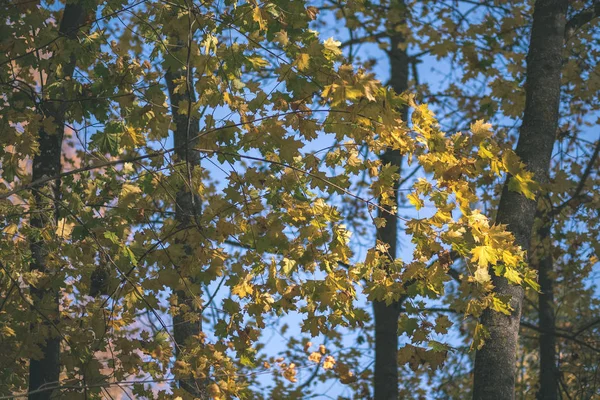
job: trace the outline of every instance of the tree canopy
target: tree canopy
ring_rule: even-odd
[[[340,398],[479,398],[558,398],[594,398],[600,389],[598,372],[600,313],[597,280],[600,223],[598,114],[600,89],[599,2],[548,0],[498,2],[448,1],[283,1],[100,0],[16,1],[2,4],[0,71],[0,174],[0,398],[216,398],[306,398],[326,396],[326,386],[336,385]],[[427,64],[448,67],[444,77],[421,77]],[[388,82],[382,82],[382,66],[390,71]]]

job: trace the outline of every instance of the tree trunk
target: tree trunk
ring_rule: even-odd
[[[191,170],[200,164],[200,154],[194,150],[198,142],[199,128],[199,120],[190,116],[189,110],[185,110],[185,114],[181,114],[179,108],[180,102],[186,100],[191,105],[196,99],[191,75],[186,76],[182,68],[175,71],[168,71],[165,76],[169,95],[174,125],[174,142],[176,162],[184,162],[186,166],[184,171],[186,184],[176,195],[176,203],[175,218],[181,228],[197,222],[201,209],[200,199],[189,190],[191,183]],[[173,334],[175,341],[177,359],[185,359],[185,344],[191,337],[199,335],[202,330],[202,316],[199,314],[199,321],[191,321],[186,317],[186,313],[178,312],[173,318]],[[195,398],[205,398],[203,386],[198,380],[182,378],[178,380],[179,386]],[[195,310],[194,295],[181,288],[176,293],[179,306],[185,305],[188,310]],[[184,91],[177,93],[175,91],[177,81],[184,77],[186,81],[186,87]],[[193,285],[197,285],[193,278],[189,278]]]
[[[536,181],[545,184],[548,180],[548,172],[558,124],[560,93],[560,86],[566,15],[569,0],[537,0],[535,4],[530,44],[527,60],[526,99],[525,110],[516,151],[530,171],[534,172]],[[513,313],[509,316],[487,309],[480,319],[491,335],[483,347],[476,355],[474,373],[474,399],[491,399],[495,400],[514,399],[515,379],[519,324],[523,295],[522,287],[509,284],[506,279],[492,275],[496,293],[501,296],[510,296]],[[510,231],[515,235],[516,241],[523,249],[528,250],[531,237],[537,202],[529,200],[519,193],[509,191],[506,183],[501,198],[496,223],[507,224]]]
[[[42,355],[39,359],[30,358],[29,371],[29,393],[49,387],[59,386],[60,366],[60,338],[56,330],[56,326],[59,320],[59,298],[60,294],[52,277],[54,272],[48,266],[48,249],[43,239],[37,239],[30,244],[33,260],[30,271],[39,271],[49,276],[48,282],[38,287],[30,286],[30,290],[32,297],[32,312],[43,315],[39,318],[41,322],[32,324],[31,333],[36,337],[45,337],[45,341],[39,345]],[[65,120],[65,107],[51,104],[41,104],[40,107],[44,117],[53,117],[56,131],[52,133],[48,132],[42,128],[39,132],[39,154],[34,157],[32,169],[32,181],[59,175],[61,170],[61,151]],[[70,3],[65,6],[64,14],[59,29],[60,34],[74,41],[77,32],[84,22],[85,12],[80,3]],[[47,225],[55,226],[58,221],[58,203],[60,195],[60,179],[53,182],[53,189],[51,195],[54,199],[49,203],[52,208],[50,219],[44,212],[32,213],[31,226],[42,230]],[[29,400],[41,400],[56,397],[56,390],[46,390],[28,395]],[[76,55],[71,55],[70,61],[63,69],[65,78],[72,77],[76,64]],[[48,195],[44,196],[37,189],[34,193],[35,208],[48,203]]]
[[[383,302],[374,301],[375,335],[374,400],[396,400],[398,396],[398,365],[397,361],[398,339],[398,320],[402,301],[395,302],[388,306]],[[391,70],[390,79],[390,85],[398,94],[408,90],[408,82],[409,60],[405,49],[398,47],[404,44],[404,38],[401,34],[395,33],[390,36],[391,46],[389,53]],[[383,212],[380,208],[377,215],[386,220],[385,226],[377,229],[377,239],[389,245],[389,256],[394,260],[397,256],[398,224],[397,216],[389,212]],[[400,171],[402,164],[402,157],[398,151],[388,150],[382,156],[382,162],[394,165]],[[400,13],[405,13],[405,3],[401,0],[396,3]],[[394,190],[394,199],[397,204],[398,196],[399,182],[395,183]],[[407,120],[407,111],[406,108],[403,112],[403,119]]]
[[[554,297],[553,293],[554,285],[554,278],[551,276],[553,271],[553,261],[551,251],[551,220],[544,221],[544,225],[539,231],[539,236],[541,251],[540,258],[538,258],[538,266],[540,290],[541,292],[538,297],[539,309],[539,317],[540,339],[539,347],[540,355],[540,387],[537,395],[540,400],[558,400],[558,374],[556,352],[556,331],[554,307]]]

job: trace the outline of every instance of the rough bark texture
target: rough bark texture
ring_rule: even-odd
[[[398,339],[398,320],[401,307],[401,301],[393,303],[388,306],[383,302],[373,302],[375,322],[375,361],[374,384],[374,400],[396,400],[398,396],[398,366],[397,361]],[[390,85],[398,94],[407,90],[408,86],[409,58],[405,50],[398,48],[405,40],[400,34],[390,35],[391,47],[389,54],[391,68]],[[377,233],[377,239],[389,245],[389,254],[391,258],[397,257],[398,222],[396,215],[379,210],[378,216],[385,219],[386,223],[384,227],[378,228]],[[390,163],[400,170],[402,163],[402,158],[398,151],[388,150],[382,156],[383,163]],[[399,1],[395,4],[400,8],[400,12],[404,12],[404,1]],[[397,201],[398,181],[394,188],[394,200]],[[403,114],[403,119],[408,118],[406,109]]]
[[[535,179],[542,183],[546,182],[558,124],[562,59],[564,43],[566,13],[568,5],[568,0],[538,0],[535,4],[529,52],[527,56],[526,101],[524,116],[516,152],[535,175]],[[514,309],[512,315],[508,316],[487,309],[480,319],[489,331],[490,337],[482,349],[476,355],[474,374],[474,399],[491,399],[495,400],[514,399],[516,356],[519,326],[523,296],[523,288],[509,284],[506,279],[493,276],[493,282],[498,295],[512,297],[511,303]],[[496,223],[507,224],[509,229],[515,236],[517,244],[528,251],[536,209],[536,203],[515,192],[509,191],[505,183],[500,203]]]
[[[177,162],[184,162],[186,166],[183,171],[187,184],[176,195],[176,204],[175,217],[180,227],[184,227],[196,223],[201,210],[200,205],[200,199],[188,189],[191,178],[191,170],[200,164],[200,155],[194,148],[198,142],[199,128],[199,120],[189,116],[189,110],[185,110],[185,114],[181,114],[179,108],[180,102],[185,100],[190,104],[196,100],[190,75],[186,77],[180,69],[179,71],[168,71],[165,76],[169,95],[174,125],[174,144]],[[185,347],[186,341],[194,336],[198,336],[202,330],[202,318],[200,314],[198,321],[190,321],[184,313],[179,313],[173,317],[173,334],[176,344],[176,358],[185,358]],[[192,379],[180,379],[178,382],[180,387],[196,398],[205,398],[203,386],[200,382]],[[191,311],[195,309],[194,302],[194,295],[185,290],[177,290],[176,293],[179,305],[185,305],[187,309]],[[186,89],[179,93],[175,93],[176,84],[182,77],[187,81]],[[191,284],[195,284],[194,279],[190,277]]]
[[[48,249],[46,244],[42,239],[31,242],[31,249],[33,261],[29,269],[43,272],[51,277],[45,285],[37,287],[31,286],[30,290],[32,297],[32,312],[38,315],[38,322],[31,325],[32,336],[46,339],[39,345],[42,355],[39,359],[30,359],[29,370],[29,392],[34,392],[49,387],[58,386],[60,373],[60,339],[56,330],[56,325],[59,320],[59,292],[52,276],[55,272],[48,267]],[[39,133],[39,154],[34,157],[32,169],[32,177],[33,181],[40,179],[59,175],[61,168],[61,151],[65,119],[65,106],[54,106],[50,104],[41,104],[40,108],[45,117],[53,117],[56,131],[51,133],[42,129]],[[83,25],[85,14],[83,7],[78,3],[70,3],[65,8],[62,20],[59,29],[60,34],[70,40],[75,39],[78,29]],[[54,198],[50,205],[52,210],[50,218],[45,213],[32,213],[31,226],[40,229],[48,225],[55,226],[58,221],[58,204],[60,193],[60,181],[56,180],[53,184],[52,192],[49,196]],[[57,397],[57,391],[51,390],[46,390],[28,395],[29,400],[43,400]],[[76,55],[71,55],[70,60],[63,68],[65,78],[72,76],[76,65]],[[48,194],[44,195],[34,191],[35,207],[47,207],[48,202]],[[48,73],[48,81],[53,78]]]

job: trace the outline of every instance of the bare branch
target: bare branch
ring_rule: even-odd
[[[586,9],[573,16],[566,24],[565,29],[565,34],[566,38],[573,36],[573,34],[583,26],[596,18],[600,16],[600,1],[595,1],[592,7]]]

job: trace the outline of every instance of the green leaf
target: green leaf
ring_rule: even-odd
[[[110,122],[103,131],[94,133],[91,138],[91,142],[93,147],[102,153],[107,153],[113,156],[117,156],[119,152],[119,147],[121,135],[125,130],[123,123]]]
[[[112,232],[108,231],[104,232],[104,237],[109,240],[114,244],[120,244],[120,240],[116,234]]]

